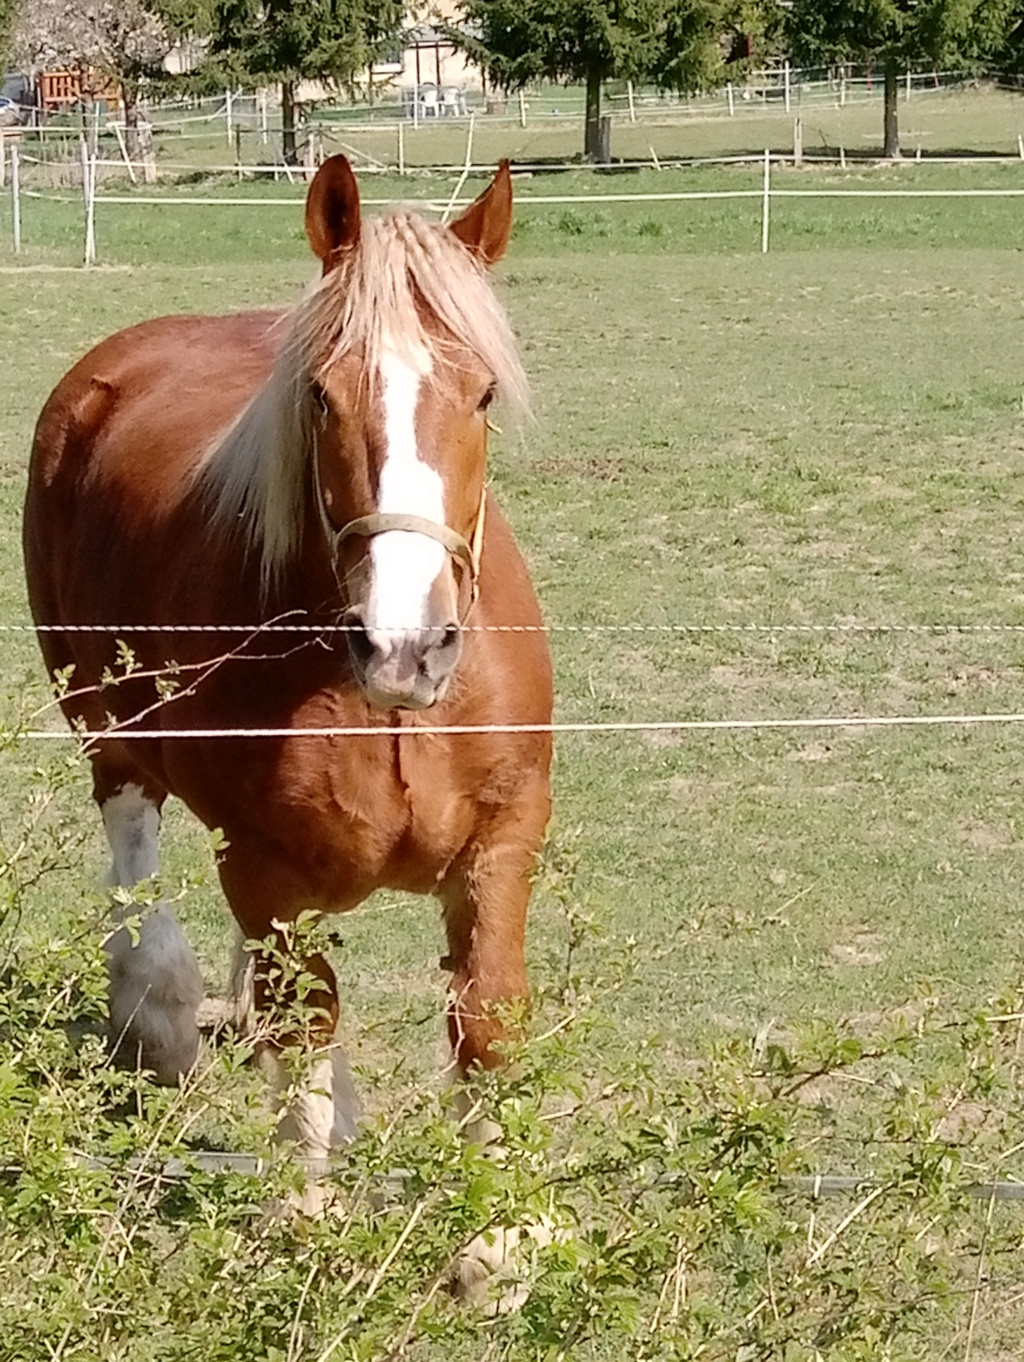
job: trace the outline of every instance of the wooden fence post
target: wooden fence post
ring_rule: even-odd
[[[20,254],[21,248],[21,213],[20,190],[20,169],[19,154],[17,145],[13,140],[10,149],[10,177],[12,204],[12,218],[13,250],[15,254]]]
[[[93,265],[96,259],[95,228],[95,158],[90,155],[87,140],[83,137],[81,144],[82,183],[85,208],[85,232],[84,263],[87,267]]]

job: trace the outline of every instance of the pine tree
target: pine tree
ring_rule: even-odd
[[[288,162],[296,161],[295,115],[296,87],[301,80],[314,80],[350,84],[398,34],[406,10],[400,0],[214,0],[211,52],[240,83],[279,82],[282,96],[284,155]]]
[[[586,85],[585,156],[594,157],[598,154],[602,84],[612,78],[652,81],[663,88],[688,92],[717,83],[723,70],[722,15],[716,0],[462,0],[462,24],[447,31],[498,87],[513,92],[538,79],[578,81]]]

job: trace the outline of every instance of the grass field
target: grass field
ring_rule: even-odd
[[[808,158],[870,160],[880,153],[882,123],[881,87],[858,88],[844,105],[828,86],[794,87],[788,111],[780,97],[768,102],[735,93],[731,117],[724,91],[686,101],[665,100],[652,93],[638,102],[636,122],[629,119],[621,87],[606,87],[603,109],[612,120],[611,153],[615,163],[649,163],[760,155],[766,147],[779,156],[793,152],[794,118],[801,119],[804,155]],[[582,146],[583,88],[542,87],[525,95],[523,121],[515,98],[504,116],[475,110],[471,127],[468,117],[413,121],[399,116],[398,106],[311,108],[299,138],[302,143],[311,129],[327,153],[343,151],[364,171],[395,170],[400,158],[410,173],[426,167],[462,167],[470,148],[474,165],[489,165],[506,156],[519,166],[562,165],[580,158]],[[909,102],[901,89],[898,110],[903,152],[910,157],[1019,157],[1024,124],[1024,106],[1020,90],[970,83],[932,88],[928,80],[916,83]],[[282,176],[279,115],[273,114],[265,140],[250,101],[248,114],[235,115],[229,136],[221,101],[211,101],[201,110],[154,111],[156,169],[162,181],[188,180],[217,168],[262,167],[265,172],[276,163]],[[21,142],[25,155],[77,164],[80,129],[70,117],[41,137],[28,131]],[[106,130],[100,140],[100,158],[117,164],[121,154],[114,132]],[[123,169],[111,164],[101,171],[107,177],[123,176]]]
[[[1020,201],[805,201],[777,207],[771,255],[758,255],[758,203],[524,208],[499,285],[520,334],[536,395],[536,422],[521,437],[495,440],[492,479],[530,561],[552,632],[560,720],[611,721],[1024,712],[1021,448],[1024,390]],[[1014,1083],[965,1098],[957,1018],[1020,1014],[1023,751],[1016,726],[985,727],[563,737],[558,744],[552,854],[538,885],[529,953],[543,1020],[555,1006],[568,966],[590,983],[597,1049],[610,1057],[643,1049],[666,1083],[716,1054],[809,1044],[827,1030],[871,1041],[899,1018],[910,1030],[939,1019],[910,1058],[893,1054],[848,1081],[811,1085],[816,1171],[872,1173],[891,1156],[876,1107],[889,1072],[960,1125],[992,1139],[968,1174],[1024,1175]],[[79,272],[80,207],[26,202],[24,256],[0,268],[0,623],[26,622],[17,529],[32,422],[51,385],[80,353],[111,330],[162,311],[223,311],[292,299],[311,274],[298,208],[100,206],[100,269]],[[358,1061],[387,1080],[367,1098],[372,1112],[428,1081],[440,1057],[439,921],[430,904],[387,896],[344,921],[336,963],[348,989],[343,1028]],[[1020,1267],[1007,1252],[965,1345],[966,1304],[954,1321],[901,1339],[892,1357],[958,1356],[993,1362],[1020,1354]],[[198,879],[181,908],[215,994],[225,986],[227,933],[204,836],[177,810],[168,822],[167,877]],[[38,919],[22,928],[45,937],[100,879],[106,856],[83,769],[58,794],[59,821],[84,830],[83,849],[28,897]],[[779,184],[1024,185],[1024,167],[921,167],[780,175]],[[60,764],[55,751],[19,743],[0,754],[0,835],[10,848],[38,767]],[[31,637],[0,633],[11,716],[44,689]],[[446,197],[453,182],[373,180],[366,193]],[[596,189],[579,173],[523,182],[521,195]],[[693,187],[695,173],[630,175],[629,190]],[[700,185],[757,186],[753,171],[702,175]],[[1001,1231],[1010,1246],[1024,1231],[1013,1211]],[[295,198],[296,188],[259,186],[241,192]],[[664,625],[708,626],[707,633],[645,630]],[[1017,1078],[1013,1034],[1006,1071]]]

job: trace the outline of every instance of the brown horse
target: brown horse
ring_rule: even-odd
[[[264,942],[304,911],[346,912],[380,886],[433,894],[441,901],[448,945],[450,1040],[461,1072],[500,1063],[501,1001],[525,999],[524,930],[532,867],[549,817],[550,733],[443,730],[551,723],[551,667],[529,576],[508,526],[484,485],[489,404],[496,395],[523,409],[527,390],[510,329],[485,272],[505,252],[511,224],[511,177],[504,163],[488,189],[447,229],[400,210],[363,221],[355,179],[344,157],[326,161],[309,188],[305,229],[323,275],[293,311],[165,318],[137,325],[99,344],[68,373],[47,402],[36,429],[25,515],[25,553],[31,603],[49,671],[74,670],[62,707],[88,733],[95,792],[113,854],[111,884],[129,886],[156,874],[160,809],[171,792],[226,838],[218,871],[243,936]],[[109,940],[111,1038],[120,1055],[173,1084],[195,1064],[200,971],[168,904],[158,904],[133,935],[123,926]],[[329,1055],[339,1005],[334,972],[319,955],[305,965],[320,980],[312,1044],[322,1052],[289,1100],[279,1132],[317,1158],[352,1125],[344,1079]],[[256,1008],[269,1007],[268,960],[256,959]]]

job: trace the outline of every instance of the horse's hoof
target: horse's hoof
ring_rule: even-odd
[[[314,1177],[309,1177],[302,1188],[291,1194],[290,1200],[293,1210],[306,1219],[314,1220],[338,1212],[338,1198],[336,1189],[326,1180]]]
[[[125,925],[112,933],[105,943],[109,983],[109,1042],[112,1059],[122,1067],[150,1072],[158,1084],[172,1087],[182,1082],[196,1065],[201,1040],[195,1014],[205,994],[197,958],[180,930],[170,906],[160,902],[139,919],[133,935]]]
[[[345,1212],[345,1205],[336,1188],[327,1180],[321,1177],[310,1176],[298,1187],[285,1196],[272,1198],[263,1204],[260,1220],[264,1226],[285,1226],[298,1230],[305,1221],[317,1220],[331,1215],[340,1216]]]
[[[475,1308],[490,1316],[515,1312],[522,1308],[529,1296],[536,1263],[537,1250],[546,1247],[555,1239],[557,1232],[552,1222],[546,1218],[524,1227],[492,1228],[478,1234],[464,1250],[456,1266],[452,1283],[452,1293],[461,1304]]]

